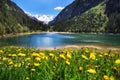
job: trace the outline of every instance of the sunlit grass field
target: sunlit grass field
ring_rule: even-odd
[[[10,46],[11,47],[0,48],[0,80],[120,80],[120,53],[119,51],[105,50],[100,50],[91,48],[73,49],[67,49],[49,50],[43,50],[26,48],[22,48]]]

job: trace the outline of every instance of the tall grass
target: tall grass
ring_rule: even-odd
[[[0,80],[119,80],[120,78],[120,53],[119,51],[105,50],[101,50],[88,48],[78,49],[69,49],[51,50],[39,50],[35,49],[23,48],[14,47],[10,46],[12,47],[1,48],[0,51]]]

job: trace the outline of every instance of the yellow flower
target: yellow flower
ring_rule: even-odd
[[[26,80],[30,80],[30,78],[28,77],[26,77]]]
[[[71,59],[71,55],[68,51],[66,57],[70,59]]]
[[[34,63],[34,67],[35,65],[36,67],[41,65],[38,63]]]
[[[103,76],[104,80],[109,80],[109,77],[106,75]]]
[[[112,76],[111,75],[110,80],[114,80],[116,79]]]
[[[15,54],[11,54],[12,57],[16,57],[18,55]]]
[[[94,74],[97,72],[93,69],[88,69],[87,72]]]
[[[90,59],[91,59],[95,60],[96,58],[95,53],[90,53]]]
[[[13,63],[13,61],[11,61],[7,63],[9,64],[7,65],[12,65]]]
[[[120,59],[118,59],[114,62],[117,64],[120,64]]]
[[[34,57],[38,57],[41,56],[37,53],[32,53],[32,56]]]
[[[68,61],[64,62],[68,65],[70,65],[70,62]]]
[[[108,56],[108,53],[104,53],[104,56]]]
[[[88,53],[89,52],[88,48],[85,48],[85,52]]]
[[[89,60],[88,59],[85,55],[81,55],[83,59]]]
[[[33,72],[35,72],[35,69],[33,68],[30,70]]]
[[[25,57],[26,55],[27,54],[19,53],[18,56],[21,57]]]
[[[32,59],[30,58],[26,58],[26,61],[30,61]]]
[[[15,68],[20,67],[21,67],[22,64],[21,63],[18,63],[14,64],[14,66]]]
[[[64,55],[65,54],[61,54],[59,55],[60,57],[61,58],[65,60],[66,59]]]
[[[48,55],[52,58],[54,58],[55,55],[51,53]]]
[[[0,53],[3,53],[3,50],[0,50]]]
[[[4,61],[8,59],[5,57],[2,58],[3,62]]]
[[[41,58],[38,57],[34,58],[38,61],[41,61]]]
[[[79,71],[82,71],[83,69],[84,68],[80,66],[79,69]]]

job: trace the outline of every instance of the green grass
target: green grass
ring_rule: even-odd
[[[12,47],[1,48],[0,51],[0,80],[119,80],[120,78],[120,53],[119,51],[105,50],[101,50],[88,48],[78,49],[68,49],[50,50],[43,50],[24,48],[14,47],[10,46]]]

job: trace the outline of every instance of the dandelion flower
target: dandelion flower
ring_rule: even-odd
[[[35,65],[36,67],[41,65],[38,63],[34,63],[34,67]]]
[[[0,50],[0,53],[3,53],[3,50]]]
[[[71,59],[71,54],[68,52],[66,56],[67,58]]]
[[[41,58],[38,57],[34,58],[38,61],[41,61]]]
[[[117,64],[120,64],[120,59],[118,59],[114,62]]]
[[[26,80],[30,80],[30,78],[28,77],[26,77]]]
[[[25,57],[26,55],[27,54],[19,53],[18,56],[21,57]]]
[[[35,72],[35,69],[33,68],[30,70],[33,72]]]
[[[83,59],[89,60],[88,59],[85,55],[81,55]]]
[[[52,58],[54,58],[55,55],[52,53],[51,53],[48,55]]]
[[[68,65],[70,65],[70,62],[68,61],[64,62]]]
[[[59,55],[60,57],[61,58],[65,60],[66,59],[64,55],[65,54],[61,54]]]
[[[112,75],[109,80],[115,80],[115,79]]]
[[[93,69],[88,69],[87,72],[94,74],[97,72]]]
[[[80,66],[79,69],[79,71],[82,71],[83,69],[84,68]]]
[[[109,80],[109,77],[106,75],[103,76],[104,80]]]
[[[95,60],[96,58],[95,53],[90,53],[90,59],[91,59]]]
[[[2,58],[3,62],[4,61],[8,59],[5,57]]]

